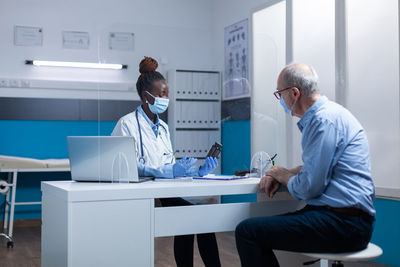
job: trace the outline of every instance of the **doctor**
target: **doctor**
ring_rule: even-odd
[[[126,115],[119,120],[112,133],[113,136],[130,136],[134,137],[136,145],[136,153],[138,161],[138,168],[139,176],[148,176],[168,178],[172,178],[186,176],[203,176],[208,174],[215,170],[218,165],[217,159],[208,157],[202,166],[195,166],[197,159],[184,157],[176,163],[170,139],[170,135],[167,124],[159,118],[159,115],[167,110],[169,102],[168,95],[168,86],[164,77],[160,73],[156,71],[158,65],[157,61],[150,57],[146,57],[139,63],[139,71],[141,74],[138,79],[136,85],[142,104],[134,111]],[[197,237],[199,251],[205,266],[220,266],[220,262],[215,234],[214,233],[198,234]],[[194,235],[186,235],[174,237],[174,253],[177,266],[193,266],[193,251]],[[160,199],[163,206],[177,206],[194,205],[188,201],[181,198]]]

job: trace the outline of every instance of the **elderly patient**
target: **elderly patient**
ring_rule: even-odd
[[[365,131],[357,120],[348,110],[320,95],[318,85],[318,77],[316,72],[311,66],[304,64],[292,64],[284,68],[278,78],[275,96],[280,102],[287,114],[299,117],[298,127],[302,134],[301,144],[303,151],[302,155],[303,165],[292,169],[276,166],[271,168],[260,181],[260,187],[271,199],[282,184],[286,186],[291,195],[298,200],[305,200],[307,205],[302,210],[277,216],[261,217],[244,220],[236,227],[236,242],[242,266],[280,266],[274,254],[273,249],[301,252],[349,252],[364,249],[368,244],[372,234],[375,211],[373,205],[375,194],[374,185],[371,177],[369,147]]]

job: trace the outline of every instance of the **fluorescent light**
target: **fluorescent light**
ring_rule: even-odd
[[[113,69],[118,70],[123,69],[127,69],[128,65],[116,64],[92,63],[80,62],[73,62],[53,61],[49,61],[31,60],[27,60],[26,59],[25,64],[38,66],[55,67],[65,67],[80,68],[84,68],[105,69]]]

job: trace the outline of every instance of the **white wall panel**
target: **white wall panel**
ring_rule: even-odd
[[[373,0],[352,0],[347,2],[347,13],[348,67],[349,87],[347,103],[350,110],[358,119],[366,130],[368,137],[371,151],[372,171],[373,178],[377,187],[400,188],[400,127],[399,104],[399,47],[398,0],[390,0],[381,1]]]
[[[190,0],[150,1],[128,0],[104,1],[89,0],[83,1],[44,0],[40,1],[22,0],[9,1],[0,0],[0,33],[2,37],[0,44],[0,79],[15,80],[40,80],[112,83],[129,83],[134,85],[139,75],[138,65],[143,56],[151,56],[159,60],[159,71],[164,74],[169,68],[210,69],[212,64],[212,29],[210,9],[212,5],[210,0],[202,1]],[[96,62],[113,63],[123,63],[128,65],[128,69],[120,71],[75,69],[67,68],[40,68],[23,65],[26,59]],[[13,30],[15,25],[26,26],[43,27],[43,47],[25,47],[13,45]],[[80,31],[89,33],[90,41],[89,50],[62,49],[62,31]],[[134,51],[122,51],[110,50],[108,37],[110,32],[133,32],[135,36]],[[36,97],[56,97],[75,98],[80,96],[80,91],[73,91],[71,95],[57,89],[44,91],[28,87],[28,89],[36,93]],[[0,87],[0,96],[25,95],[23,89],[17,88],[6,89]],[[82,92],[82,98],[96,98],[96,92],[86,90]],[[120,99],[127,99],[127,94],[114,92],[114,95],[120,94]],[[132,98],[136,91],[134,86],[128,98]],[[108,94],[100,95],[100,98],[109,98]],[[29,93],[27,97],[35,97],[35,94]]]
[[[292,43],[287,45],[292,48],[292,61],[306,63],[312,65],[316,70],[320,79],[320,88],[321,94],[325,95],[331,100],[335,100],[335,0],[292,0]],[[297,127],[298,117],[291,120],[292,137],[292,148],[289,148],[288,152],[292,157],[291,161],[293,166],[302,165],[302,161],[301,156],[302,152],[301,143],[301,134]]]
[[[320,78],[320,87],[321,93],[325,95],[331,100],[335,100],[335,0],[293,0],[293,62],[303,62],[312,65],[316,70]]]
[[[251,98],[251,147],[252,154],[258,151],[264,151],[272,155],[276,153],[279,155],[277,159],[278,164],[286,165],[286,144],[285,115],[279,101],[272,95],[277,86],[277,78],[280,72],[285,65],[285,51],[286,3],[280,2],[253,14],[253,88]]]

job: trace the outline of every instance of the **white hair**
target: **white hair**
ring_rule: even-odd
[[[293,86],[299,88],[303,92],[305,96],[310,97],[315,93],[319,93],[319,78],[317,73],[313,67],[309,65],[305,64],[290,64],[285,67],[283,71],[283,75],[282,80],[285,87]]]

